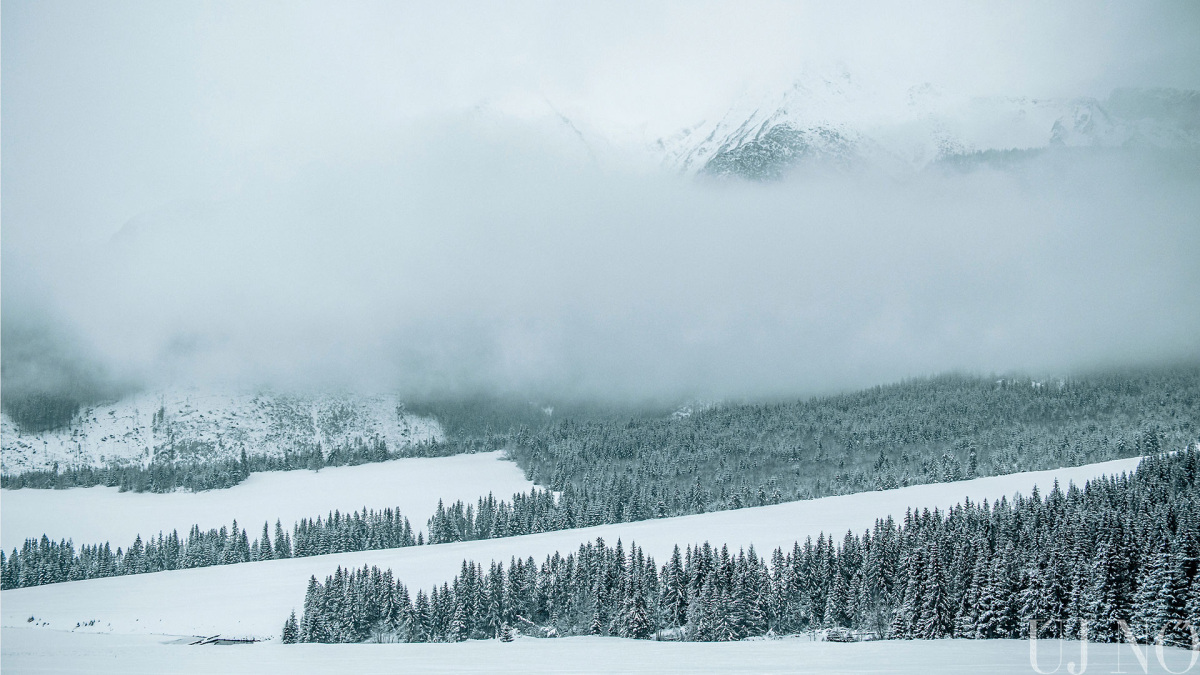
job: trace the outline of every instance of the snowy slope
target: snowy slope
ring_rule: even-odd
[[[0,420],[0,459],[5,474],[53,467],[104,466],[110,462],[146,466],[156,454],[172,448],[178,459],[205,459],[237,457],[242,449],[253,455],[280,456],[287,450],[297,450],[321,444],[324,450],[379,438],[391,449],[444,438],[438,422],[404,413],[401,401],[393,395],[362,396],[342,395],[301,396],[266,393],[238,393],[182,389],[139,394],[111,403],[83,409],[66,429],[24,435],[6,414]]]
[[[866,85],[844,70],[829,73],[809,72],[782,89],[747,92],[724,113],[654,143],[667,165],[690,174],[732,175],[761,180],[777,179],[798,166],[814,164],[838,168],[869,166],[892,172],[910,171],[947,157],[986,150],[1038,149],[1056,146],[1095,147],[1146,146],[1164,148],[1200,148],[1200,92],[1159,89],[1117,89],[1105,101],[1089,97],[1040,98],[1020,97],[976,97],[953,94],[926,82],[908,88],[904,95],[890,95]]]
[[[808,74],[780,92],[765,90],[744,93],[720,118],[700,123],[657,142],[668,163],[690,173],[704,172],[720,174],[734,173],[738,160],[752,163],[756,157],[771,166],[758,166],[761,171],[770,172],[784,164],[804,159],[824,158],[846,161],[852,160],[862,139],[855,129],[865,125],[861,113],[867,106],[862,102],[867,92],[847,73],[843,71],[830,74]]]
[[[183,537],[193,523],[204,529],[227,526],[236,518],[240,527],[250,528],[250,537],[257,536],[264,521],[273,525],[278,518],[289,528],[297,519],[323,516],[331,510],[347,511],[398,507],[420,530],[434,512],[438,499],[472,501],[491,492],[504,499],[533,487],[515,463],[503,460],[499,452],[436,458],[409,458],[356,466],[328,467],[317,472],[306,470],[254,473],[245,482],[228,489],[202,492],[148,493],[120,492],[115,488],[99,487],[62,490],[0,490],[0,545],[7,551],[20,546],[24,539],[45,534],[55,540],[70,539],[77,544],[111,542],[112,546],[127,547],[138,533],[144,537],[177,529]]]
[[[509,644],[493,640],[445,644],[330,645],[261,643],[233,648],[189,647],[169,638],[140,635],[99,635],[24,628],[4,628],[0,659],[5,673],[53,672],[125,675],[131,672],[223,673],[229,675],[244,673],[353,673],[364,675],[435,672],[440,673],[779,673],[957,675],[1029,674],[1035,672],[1030,665],[1030,643],[1023,640],[958,640],[834,643],[795,638],[718,643],[657,642],[606,637],[577,637],[558,639],[519,639]],[[1127,645],[1088,644],[1086,673],[1144,672]],[[1061,653],[1061,664],[1080,660],[1079,642],[1040,641],[1038,664],[1041,672],[1054,672]],[[1147,673],[1185,672],[1191,655],[1182,649],[1164,649],[1165,670],[1150,649]]]
[[[375,565],[393,569],[399,579],[414,588],[426,588],[452,578],[465,558],[486,564],[492,560],[508,561],[513,556],[541,558],[556,551],[569,551],[600,536],[609,541],[635,542],[661,563],[675,545],[707,541],[739,547],[753,544],[763,553],[822,532],[841,534],[869,529],[879,516],[901,516],[908,507],[947,508],[967,497],[978,501],[1030,491],[1035,484],[1044,490],[1053,484],[1082,483],[1097,476],[1134,470],[1139,460],[1135,458],[1085,466],[912,487],[737,510],[480,541],[261,562],[83,581],[3,591],[0,620],[3,626],[24,626],[30,616],[48,628],[69,629],[95,619],[95,630],[124,633],[276,635],[290,610],[301,607],[308,577],[330,575],[337,566],[356,567]]]

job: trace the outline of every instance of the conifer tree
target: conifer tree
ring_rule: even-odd
[[[274,558],[273,549],[271,541],[269,537],[268,524],[264,522],[262,533],[259,540],[254,543],[258,546],[259,553],[256,559],[261,560],[269,560]]]
[[[654,631],[648,617],[645,596],[639,591],[635,591],[633,595],[629,600],[625,618],[624,636],[635,639],[644,639],[650,636]]]
[[[947,584],[943,569],[939,546],[934,542],[929,552],[923,574],[920,611],[915,628],[916,636],[925,639],[937,639],[945,636],[950,622],[950,609],[946,590]]]
[[[294,609],[284,625],[282,632],[282,643],[287,644],[292,644],[297,642],[299,637],[299,629]]]

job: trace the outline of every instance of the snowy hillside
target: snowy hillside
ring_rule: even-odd
[[[265,393],[237,393],[191,390],[172,390],[135,395],[115,402],[82,409],[67,428],[27,435],[5,414],[0,422],[0,464],[5,475],[36,470],[117,464],[148,465],[156,454],[167,453],[180,460],[203,460],[238,457],[243,448],[249,455],[272,456],[320,445],[325,451],[379,438],[392,450],[415,443],[443,440],[443,433],[437,421],[404,413],[402,402],[394,395],[359,396],[345,395],[296,396]]]
[[[177,529],[184,536],[193,523],[205,530],[229,525],[235,519],[255,535],[264,522],[274,523],[279,518],[288,529],[299,519],[322,516],[335,509],[345,513],[365,508],[375,510],[396,507],[420,529],[434,512],[438,499],[474,501],[490,492],[506,498],[516,492],[527,492],[532,486],[515,463],[503,460],[499,452],[432,458],[409,458],[355,466],[327,467],[317,472],[305,470],[254,473],[245,482],[220,491],[153,493],[120,492],[110,487],[75,488],[64,490],[2,490],[0,547],[10,552],[27,538],[45,534],[54,540],[71,539],[76,545],[107,542],[126,548],[137,535],[148,536]]]
[[[667,165],[691,174],[732,175],[759,180],[777,179],[798,166],[816,164],[841,169],[865,165],[893,172],[916,170],[940,159],[986,150],[1037,149],[1052,147],[1106,147],[1139,146],[1194,149],[1200,147],[1200,92],[1163,89],[1117,89],[1105,100],[1090,98],[968,97],[946,92],[926,82],[909,88],[903,96],[889,96],[864,85],[845,71],[828,74],[807,74],[780,91],[747,93],[723,114],[655,142]]]
[[[360,568],[367,564],[395,570],[397,578],[416,590],[452,579],[465,558],[481,562],[531,556],[538,560],[556,551],[568,552],[600,536],[610,543],[618,539],[636,543],[661,562],[674,546],[707,541],[739,547],[753,545],[763,553],[824,532],[838,534],[869,529],[880,516],[902,516],[908,507],[947,508],[965,499],[993,500],[1019,492],[1027,494],[1035,485],[1046,491],[1056,482],[1081,484],[1097,476],[1132,471],[1140,460],[1135,458],[1076,467],[927,485],[681,517],[616,524],[508,538],[258,562],[63,583],[4,591],[0,619],[4,626],[25,626],[32,615],[36,624],[53,629],[72,629],[79,623],[96,622],[85,630],[122,633],[278,635],[281,622],[293,608],[301,609],[308,577],[324,578],[338,566]],[[163,599],[187,599],[182,603]]]

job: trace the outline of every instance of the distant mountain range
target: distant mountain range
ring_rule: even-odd
[[[666,166],[693,175],[732,176],[761,181],[775,180],[804,166],[849,170],[858,167],[878,168],[891,173],[919,170],[938,161],[994,150],[1034,150],[1061,147],[1110,148],[1129,147],[1195,151],[1200,148],[1200,92],[1169,89],[1116,89],[1106,98],[967,97],[950,94],[928,83],[909,88],[904,96],[883,97],[859,85],[848,73],[803,78],[782,91],[740,98],[721,117],[692,126],[653,144]]]

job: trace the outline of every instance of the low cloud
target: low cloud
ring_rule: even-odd
[[[13,382],[15,354],[29,355],[19,329],[44,315],[99,372],[149,385],[190,382],[287,387],[348,387],[426,393],[529,393],[598,397],[765,396],[836,389],[951,369],[978,371],[1056,370],[1196,357],[1200,324],[1200,276],[1193,256],[1200,248],[1200,175],[1192,158],[1086,153],[1049,154],[1015,169],[955,171],[932,168],[904,179],[868,173],[817,173],[770,185],[684,179],[675,175],[602,169],[577,148],[546,143],[543,129],[466,117],[413,126],[407,140],[376,154],[377,159],[313,164],[220,201],[178,203],[140,215],[103,245],[36,252],[6,250],[4,275],[5,387]]]
[[[616,397],[755,396],[839,389],[943,370],[1053,370],[1197,357],[1200,184],[1195,158],[1095,152],[1053,153],[1001,171],[931,169],[907,176],[815,171],[772,185],[687,179],[647,165],[646,147],[704,119],[712,121],[749,93],[782,91],[796,78],[846,71],[867,95],[904,106],[909,86],[925,83],[960,96],[1103,97],[1117,86],[1200,88],[1199,13],[1194,4],[1017,3],[1004,5],[665,2],[654,3],[357,4],[5,3],[3,28],[2,294],[4,392],[72,387],[101,391],[179,383],[398,389],[417,393],[508,392]]]

